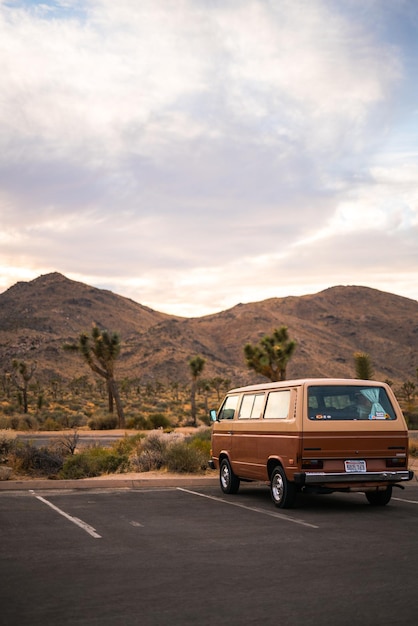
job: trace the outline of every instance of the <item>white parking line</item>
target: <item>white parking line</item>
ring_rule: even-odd
[[[281,519],[285,521],[290,522],[312,528],[318,529],[319,526],[311,524],[302,520],[285,515],[277,512],[261,509],[257,507],[250,507],[245,505],[220,498],[215,496],[211,496],[179,487],[177,487],[177,490],[194,495],[202,497],[229,505],[238,507],[247,510],[259,513],[269,516]]]
[[[95,529],[83,521],[66,513],[57,507],[47,500],[40,496],[37,496],[33,490],[30,490],[30,493],[34,495],[37,499],[50,507],[64,517],[81,528],[90,535],[95,538],[101,538],[101,536],[97,533]]]
[[[405,498],[397,498],[392,497],[392,500],[394,500],[402,502],[410,503],[414,504],[418,504],[418,501],[403,499]]]

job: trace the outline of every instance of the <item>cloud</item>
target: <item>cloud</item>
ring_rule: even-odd
[[[415,40],[410,36],[406,47],[400,34],[411,28],[411,4],[372,3],[360,9],[352,2],[337,4],[319,0],[302,4],[284,0],[273,3],[255,0],[209,2],[202,0],[91,0],[84,2],[0,2],[0,62],[3,69],[0,105],[0,259],[5,287],[25,271],[28,278],[53,270],[124,293],[159,310],[216,310],[236,301],[283,295],[279,290],[331,284],[340,277],[363,277],[356,258],[370,268],[371,282],[405,267],[402,263],[417,261],[408,238],[416,226],[417,197],[413,184],[417,166],[417,151],[410,132],[416,118],[407,97]],[[371,241],[376,230],[390,248],[387,273],[358,243],[358,257],[344,256],[342,242]]]

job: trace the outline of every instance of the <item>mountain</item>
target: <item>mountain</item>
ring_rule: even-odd
[[[254,343],[280,325],[287,325],[291,338],[297,339],[298,347],[288,367],[288,377],[323,376],[352,377],[354,373],[353,352],[365,351],[371,356],[376,378],[401,383],[415,378],[418,365],[418,301],[364,287],[352,286],[336,286],[312,295],[269,299],[264,301],[238,305],[228,310],[198,318],[183,318],[158,312],[121,296],[71,280],[58,273],[51,273],[29,282],[19,282],[0,295],[0,372],[10,371],[11,362],[14,358],[37,363],[37,375],[40,380],[59,375],[67,380],[90,372],[77,355],[62,351],[62,344],[76,340],[81,332],[90,330],[93,323],[121,335],[122,349],[117,372],[118,377],[137,377],[143,381],[184,382],[190,379],[188,360],[198,354],[207,359],[203,377],[220,376],[231,379],[231,385],[244,384],[263,380],[246,368],[243,357],[243,346],[248,342]]]

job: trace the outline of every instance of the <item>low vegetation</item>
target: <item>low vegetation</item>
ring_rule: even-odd
[[[160,470],[182,473],[204,473],[207,468],[210,454],[210,427],[201,427],[191,435],[174,431],[166,432],[159,430],[125,436],[111,445],[106,447],[95,445],[78,448],[78,434],[76,430],[47,446],[38,447],[31,443],[20,443],[15,434],[9,431],[0,431],[0,468],[7,468],[7,474],[0,479],[10,478],[10,475],[59,479],[77,479],[94,477],[106,474]]]
[[[85,375],[68,381],[55,377],[46,382],[34,381],[28,385],[25,405],[21,393],[5,373],[0,379],[0,429],[10,429],[20,431],[53,431],[77,428],[88,428],[92,430],[110,430],[118,427],[119,423],[117,415],[109,412],[108,401],[108,392],[105,381]],[[132,430],[151,430],[159,428],[168,429],[191,425],[208,425],[208,410],[219,405],[222,397],[231,384],[230,380],[219,377],[211,379],[201,379],[195,382],[194,416],[192,415],[191,396],[191,385],[176,383],[151,382],[125,378],[120,381],[120,398],[124,405],[125,429]]]

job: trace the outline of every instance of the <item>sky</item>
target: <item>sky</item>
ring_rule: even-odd
[[[16,283],[55,271],[87,284],[112,291],[158,311],[188,317],[198,317],[248,302],[314,293],[335,285],[362,285],[418,300],[418,3],[414,0],[113,0],[0,0],[0,293]]]

